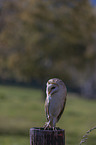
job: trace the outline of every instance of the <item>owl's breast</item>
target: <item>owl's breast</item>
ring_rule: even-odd
[[[50,101],[49,106],[49,117],[51,115],[55,117],[58,116],[63,106],[64,102],[64,98],[61,97],[57,95],[55,95],[49,98],[51,99],[48,101]]]

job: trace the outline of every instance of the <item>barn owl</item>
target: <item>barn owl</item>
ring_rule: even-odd
[[[46,117],[48,122],[46,122],[44,127],[46,128],[44,129],[49,128],[55,128],[56,124],[59,120],[63,112],[65,107],[66,101],[67,90],[65,85],[63,81],[57,78],[53,78],[53,79],[48,80],[47,84],[46,93],[47,97],[46,95],[45,106]]]

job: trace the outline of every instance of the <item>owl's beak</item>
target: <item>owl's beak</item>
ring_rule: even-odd
[[[47,93],[50,94],[51,92],[51,88],[50,91]]]
[[[50,83],[48,89],[48,94],[50,94],[52,90],[51,91],[52,85],[52,83]]]
[[[48,88],[48,94],[51,94],[52,90],[52,86],[53,87],[59,86],[55,83],[53,82],[50,83],[49,81],[49,88],[48,86],[49,90]]]

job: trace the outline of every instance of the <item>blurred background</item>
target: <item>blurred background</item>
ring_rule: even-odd
[[[46,120],[45,116],[44,107],[45,93],[46,83],[49,78],[56,77],[62,79],[65,83],[67,87],[68,91],[68,97],[65,112],[57,126],[66,130],[66,145],[75,145],[79,144],[80,140],[86,131],[92,127],[96,125],[96,1],[94,0],[26,0],[0,0],[0,145],[25,145],[30,144],[29,139],[29,129],[32,127],[39,127],[43,126]],[[96,145],[96,135],[95,130],[90,136],[88,140],[88,144]]]

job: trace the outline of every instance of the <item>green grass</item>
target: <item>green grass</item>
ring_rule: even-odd
[[[5,135],[7,136],[0,136],[0,145],[30,145],[30,142],[29,137],[25,136],[12,136],[14,135],[9,136]]]
[[[28,88],[17,87],[5,86],[0,86],[0,145],[26,145],[30,144],[29,141],[29,129],[32,127],[42,127],[44,124],[46,120],[45,116],[44,107],[43,95],[42,91],[38,89],[39,90]],[[63,129],[65,129],[66,133],[66,145],[79,145],[80,142],[82,137],[86,132],[86,131],[95,126],[96,126],[96,101],[82,99],[77,96],[73,94],[68,94],[67,99],[66,107],[64,113],[61,118],[57,126]],[[90,144],[92,145],[96,145],[96,131],[93,131],[90,135],[88,139],[88,145]]]

